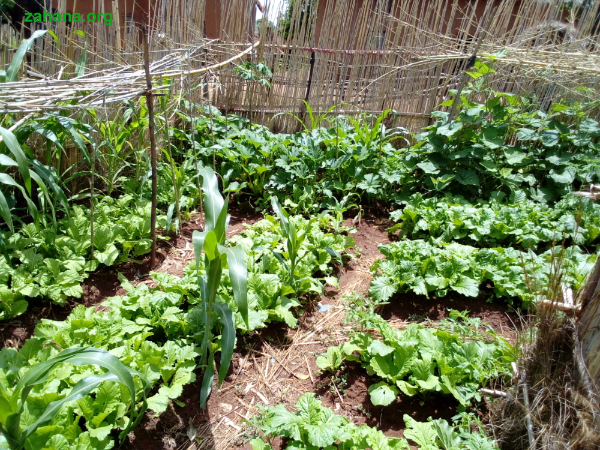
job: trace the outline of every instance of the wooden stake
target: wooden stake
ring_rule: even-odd
[[[151,153],[151,172],[152,188],[151,211],[151,237],[152,243],[150,267],[154,268],[156,260],[156,221],[157,199],[157,161],[155,137],[154,110],[152,86],[152,80],[149,67],[148,37],[147,28],[145,22],[142,26],[144,53],[144,67],[146,76],[147,88],[145,94],[147,103],[149,118],[149,130]]]

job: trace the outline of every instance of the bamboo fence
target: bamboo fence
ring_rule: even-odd
[[[337,105],[337,112],[355,114],[393,109],[402,125],[417,130],[428,123],[431,115],[458,85],[475,49],[479,58],[505,50],[506,56],[494,62],[497,72],[490,78],[493,89],[518,95],[534,96],[547,106],[560,99],[584,100],[594,94],[576,88],[585,87],[594,90],[600,86],[600,65],[598,24],[600,0],[592,0],[568,13],[562,0],[298,0],[290,2],[288,39],[265,21],[255,26],[257,0],[158,0],[144,3],[140,0],[92,0],[95,12],[113,12],[114,24],[88,23],[69,26],[64,23],[37,24],[52,29],[57,39],[48,34],[36,44],[26,75],[52,85],[66,97],[90,100],[89,85],[106,98],[120,99],[137,95],[141,85],[139,76],[142,65],[139,24],[132,21],[147,10],[151,33],[150,50],[155,76],[163,76],[166,60],[174,84],[182,86],[185,76],[196,77],[191,86],[203,86],[196,95],[223,110],[252,116],[254,120],[268,124],[278,113],[303,114],[305,100],[317,114]],[[247,61],[265,63],[273,73],[270,88],[251,81],[242,81],[234,70],[235,65]],[[0,111],[31,111],[24,105],[19,106],[21,89],[16,85],[0,87]],[[2,26],[2,63],[7,66],[21,34],[8,26]],[[72,77],[83,51],[86,55],[86,74],[81,81]],[[295,118],[279,115],[274,127],[289,130],[296,126]],[[34,80],[22,84],[35,104],[34,97]],[[67,0],[54,0],[59,14],[67,10]],[[266,15],[275,7],[267,0],[261,7]],[[220,64],[235,57],[252,46],[253,50],[227,64]],[[48,93],[39,88],[40,97],[48,97]],[[51,102],[46,107],[51,108],[59,102]]]

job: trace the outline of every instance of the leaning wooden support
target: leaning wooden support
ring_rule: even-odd
[[[560,311],[569,312],[574,312],[576,313],[580,311],[581,307],[579,304],[575,305],[570,304],[566,303],[558,302],[546,299],[537,300],[536,304],[540,307],[545,307],[555,309]]]

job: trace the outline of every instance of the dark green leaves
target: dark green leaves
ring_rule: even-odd
[[[504,140],[503,136],[499,133],[497,128],[493,127],[487,127],[482,129],[482,137],[481,141],[487,148],[492,149],[496,149],[502,147]]]
[[[462,169],[458,171],[455,179],[461,184],[466,185],[479,185],[479,179],[475,171]]]

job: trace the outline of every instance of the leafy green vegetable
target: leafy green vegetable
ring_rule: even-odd
[[[99,425],[111,411],[107,405],[109,393],[106,386],[112,386],[120,401],[121,397],[120,387],[106,382],[121,383],[126,389],[123,415],[129,408],[131,417],[122,435],[123,438],[136,421],[136,417],[140,418],[147,406],[146,395],[150,387],[147,380],[142,374],[123,365],[117,357],[103,350],[91,348],[79,348],[75,347],[63,350],[54,357],[34,365],[21,375],[15,387],[9,386],[6,377],[0,392],[0,403],[2,407],[0,415],[0,431],[12,450],[19,450],[23,448],[36,448],[35,444],[45,433],[42,426],[59,414],[65,405],[83,398],[92,391],[99,388],[96,399],[104,405],[100,412],[102,416],[94,418],[89,425],[90,435],[95,438],[93,425]],[[82,366],[97,365],[107,370],[105,374],[80,377],[79,380],[65,396],[53,395],[45,395],[44,400],[53,400],[44,407],[32,390],[42,384],[51,384],[46,382],[56,366],[64,364]],[[135,400],[141,396],[144,401],[139,413],[135,411]],[[143,385],[143,389],[136,389],[133,376],[137,376]],[[31,348],[24,347],[26,353]],[[31,395],[31,402],[26,402]],[[26,425],[25,430],[20,424]]]
[[[420,450],[445,450],[464,449],[497,450],[498,448],[493,441],[486,437],[481,429],[470,431],[470,422],[464,426],[460,423],[454,426],[442,419],[426,422],[418,422],[405,414],[403,418],[406,425],[405,438],[395,438],[387,437],[379,430],[366,425],[356,426],[345,417],[334,413],[331,409],[324,407],[314,394],[308,393],[302,396],[295,405],[296,413],[290,412],[282,405],[262,407],[259,415],[251,419],[251,423],[263,434],[265,438],[256,437],[250,441],[253,450],[272,450],[271,439],[280,436],[288,439],[285,449],[312,449],[401,450],[409,448],[408,439],[417,444]]]
[[[26,298],[45,297],[62,306],[68,297],[80,298],[83,292],[81,285],[89,273],[97,269],[100,263],[109,266],[125,261],[131,256],[139,256],[149,252],[151,248],[150,231],[150,202],[145,200],[136,200],[131,196],[127,195],[116,200],[106,197],[96,205],[95,213],[94,246],[94,259],[90,259],[91,245],[91,224],[88,208],[73,206],[71,215],[60,220],[57,225],[38,230],[33,224],[24,225],[18,233],[5,233],[4,238],[10,263],[0,258],[0,281],[6,287],[2,287],[4,301],[0,305],[0,320],[13,317],[24,312],[27,306]],[[159,224],[165,221],[164,217],[159,220]]]
[[[402,439],[385,437],[381,431],[365,425],[358,427],[342,416],[334,414],[332,410],[323,406],[313,393],[309,393],[302,395],[295,406],[297,413],[290,412],[282,405],[262,409],[258,427],[268,440],[279,435],[290,439],[286,448],[290,449],[299,448],[351,448],[364,449],[369,448],[385,450],[394,450],[409,449],[406,440]],[[268,449],[273,448],[261,439],[257,438],[251,441],[253,450]]]
[[[394,211],[391,215],[392,219],[400,222],[388,231],[393,232],[401,228],[401,236],[413,239],[430,239],[445,242],[454,241],[479,244],[477,246],[492,247],[500,245],[508,245],[534,249],[541,245],[546,249],[553,243],[562,243],[566,238],[579,245],[593,245],[600,236],[600,205],[584,199],[569,195],[551,207],[526,199],[512,203],[503,202],[503,194],[497,191],[489,202],[470,203],[461,196],[454,196],[447,194],[442,198],[425,198],[420,194],[414,194],[406,204],[405,209]]]
[[[337,370],[345,360],[360,362],[370,375],[376,375],[380,381],[369,386],[369,394],[373,405],[389,405],[395,400],[399,392],[412,396],[418,393],[437,392],[452,395],[464,406],[469,405],[472,399],[481,400],[478,389],[486,384],[488,380],[510,373],[510,364],[514,359],[514,351],[508,342],[488,328],[485,335],[479,331],[480,319],[469,319],[466,314],[451,310],[449,318],[439,323],[437,329],[414,324],[401,331],[395,329],[379,316],[372,313],[364,315],[359,321],[370,326],[381,334],[382,340],[375,339],[369,332],[354,333],[348,342],[338,347],[329,348],[326,354],[317,358],[317,365],[324,370]]]
[[[376,261],[372,268],[373,272],[377,275],[371,284],[369,292],[372,298],[378,301],[386,301],[395,293],[411,290],[422,296],[434,291],[437,297],[445,296],[450,290],[469,297],[476,297],[480,294],[479,287],[488,281],[493,283],[495,296],[504,298],[511,304],[516,297],[525,304],[534,300],[537,295],[543,294],[548,285],[547,281],[552,272],[557,255],[562,254],[561,268],[564,272],[563,281],[577,289],[582,286],[597,256],[584,253],[577,245],[563,250],[550,249],[538,255],[530,251],[526,253],[510,248],[478,248],[454,243],[448,244],[432,243],[421,240],[396,242],[378,247],[387,259]],[[536,280],[535,286],[531,280]]]

